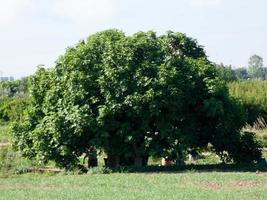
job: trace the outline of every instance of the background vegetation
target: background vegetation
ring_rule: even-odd
[[[221,78],[227,82],[237,81],[244,80],[267,80],[267,67],[264,67],[263,60],[264,59],[257,55],[252,55],[249,59],[247,67],[243,67],[235,68],[232,65],[228,66],[221,63],[222,64],[214,64],[217,69],[218,73]]]
[[[249,117],[248,122],[248,123],[252,125],[256,120],[258,117],[262,117],[265,120],[267,120],[267,81],[253,80],[247,80],[249,81],[233,82],[228,84],[229,90],[231,95],[241,100],[248,112]]]
[[[267,147],[267,81],[255,80],[249,80],[247,81],[234,82],[228,83],[229,90],[231,95],[239,99],[243,104],[243,105],[247,112],[248,117],[247,124],[243,129],[248,130],[256,133],[261,142],[264,147]]]

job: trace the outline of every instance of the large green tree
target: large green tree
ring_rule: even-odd
[[[47,70],[42,68],[33,76],[31,92],[32,98],[31,108],[25,120],[14,125],[13,130],[16,145],[26,156],[36,158],[43,161],[54,160],[59,166],[69,168],[79,165],[79,156],[87,152],[90,147],[94,147],[104,150],[107,155],[107,165],[111,167],[119,165],[146,165],[148,156],[179,156],[191,149],[207,146],[208,143],[212,143],[216,152],[224,157],[226,151],[228,157],[238,161],[237,150],[242,147],[240,131],[245,122],[244,112],[238,102],[229,97],[227,88],[218,77],[216,69],[208,60],[202,47],[194,40],[181,33],[168,32],[164,35],[158,36],[153,32],[138,32],[129,37],[119,30],[108,30],[91,35],[86,41],[81,41],[75,46],[67,49],[66,53],[57,60],[55,68]],[[259,152],[248,161],[256,159],[260,156]]]

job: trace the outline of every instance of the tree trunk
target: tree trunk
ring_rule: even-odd
[[[108,156],[105,160],[105,166],[110,168],[114,168],[119,166],[119,157],[116,155],[108,155]]]
[[[97,151],[95,147],[90,147],[88,153],[88,168],[95,167],[99,166],[98,165],[97,152]]]
[[[142,153],[142,150],[140,154],[140,149],[136,144],[133,144],[133,148],[135,156],[134,157],[133,161],[134,166],[140,167],[142,166],[146,166],[148,161],[148,156],[145,156],[143,151]]]
[[[149,156],[143,156],[142,159],[142,166],[147,166]]]
[[[143,158],[140,156],[136,156],[134,159],[134,166],[139,167],[141,167],[143,164]]]
[[[88,168],[95,167],[99,166],[98,165],[98,159],[94,157],[89,157],[88,162]]]

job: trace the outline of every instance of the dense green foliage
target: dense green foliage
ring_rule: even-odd
[[[0,120],[7,122],[12,121],[17,121],[23,118],[24,115],[26,114],[28,105],[29,105],[30,97],[26,96],[22,96],[24,97],[8,97],[0,98]]]
[[[253,80],[250,81],[234,82],[228,84],[229,89],[230,93],[232,96],[240,99],[244,105],[246,110],[247,110],[248,116],[248,123],[252,125],[256,120],[259,117],[263,117],[267,122],[267,81]]]
[[[29,78],[27,77],[25,78],[20,79],[13,81],[0,81],[0,121],[8,122],[13,121],[17,121],[23,118],[23,117],[27,111],[27,108],[29,104],[30,100],[30,98],[28,94]]]
[[[130,36],[116,30],[108,30],[91,35],[86,41],[82,41],[75,46],[67,49],[66,53],[57,60],[55,68],[47,70],[40,68],[32,78],[32,85],[31,89],[32,101],[28,115],[23,121],[14,125],[13,130],[16,146],[22,151],[25,156],[45,162],[53,160],[61,167],[72,168],[80,164],[79,156],[83,155],[92,146],[102,150],[107,154],[107,165],[111,167],[119,165],[146,165],[148,156],[159,156],[181,157],[188,151],[206,146],[211,143],[215,151],[224,158],[233,159],[238,162],[244,161],[240,159],[248,151],[236,150],[242,147],[243,142],[240,132],[246,121],[245,114],[241,105],[235,100],[229,97],[227,88],[217,75],[216,69],[208,60],[202,47],[198,45],[196,41],[183,34],[170,32],[159,37],[153,32],[140,32]],[[260,157],[260,153],[246,161],[252,162]],[[255,144],[255,148],[259,147]]]

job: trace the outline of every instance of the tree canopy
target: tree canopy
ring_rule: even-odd
[[[241,105],[235,100],[229,97],[227,87],[218,76],[216,68],[209,62],[203,48],[193,39],[181,33],[168,32],[158,37],[155,32],[138,32],[129,37],[119,30],[107,30],[92,35],[85,41],[81,41],[76,45],[67,49],[65,54],[57,60],[55,68],[48,69],[40,68],[32,78],[31,94],[32,100],[28,114],[22,122],[14,124],[13,131],[15,138],[15,144],[26,156],[46,162],[53,159],[60,167],[71,168],[80,164],[79,157],[93,146],[104,151],[107,155],[107,165],[111,167],[119,165],[145,165],[149,156],[181,156],[186,152],[192,149],[204,147],[210,143],[221,157],[241,161],[243,138],[253,142],[253,137],[243,137],[240,131],[246,120],[245,114]],[[248,150],[252,157],[247,156],[248,161],[253,161],[261,155],[257,148]]]

